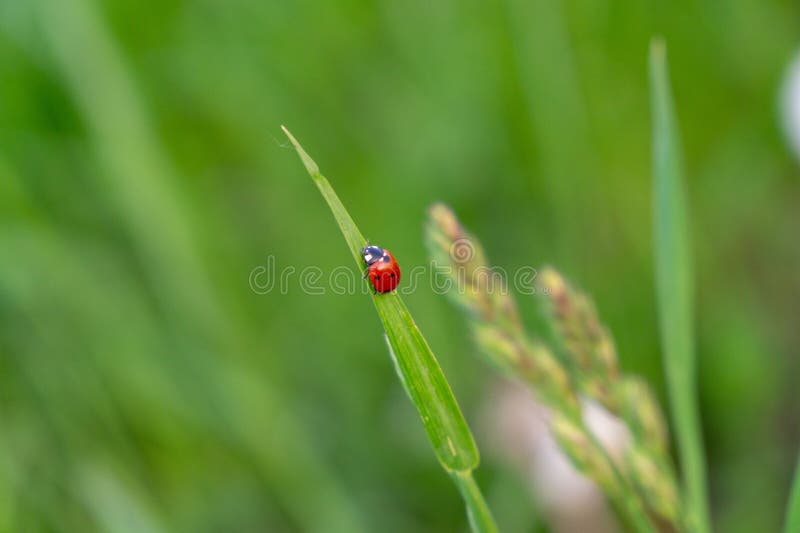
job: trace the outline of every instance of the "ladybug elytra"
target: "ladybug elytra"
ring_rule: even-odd
[[[384,293],[394,291],[400,280],[400,270],[399,265],[389,250],[373,245],[367,244],[361,251],[362,257],[366,266],[365,277],[369,277],[374,289],[378,293]]]

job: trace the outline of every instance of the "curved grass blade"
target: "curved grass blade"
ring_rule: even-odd
[[[397,292],[373,295],[373,300],[396,358],[398,368],[409,395],[418,411],[439,460],[447,470],[469,470],[478,466],[479,458],[477,447],[439,364]],[[328,181],[320,172],[316,164],[286,128],[282,127],[334,215],[357,265],[361,268],[360,250],[366,241]]]
[[[656,39],[651,45],[650,58],[651,109],[653,123],[654,235],[657,300],[660,333],[672,418],[682,469],[684,488],[690,528],[701,533],[710,532],[707,498],[706,470],[696,389],[694,340],[693,292],[687,207],[681,146],[672,99],[664,43]]]
[[[447,381],[435,357],[400,297],[396,292],[373,294],[373,301],[384,327],[392,356],[402,383],[419,414],[438,459],[446,471],[459,474],[455,479],[465,501],[473,530],[484,532],[497,531],[496,526],[477,486],[472,479],[471,472],[479,463],[478,449]],[[320,172],[316,164],[286,128],[281,127],[292,143],[310,175],[328,204],[344,236],[356,264],[361,267],[360,250],[366,241],[328,181]]]

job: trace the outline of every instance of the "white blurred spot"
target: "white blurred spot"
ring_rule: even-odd
[[[795,155],[800,161],[800,54],[797,54],[794,59],[789,65],[783,87],[782,96],[782,116],[784,128],[791,148]]]
[[[578,472],[558,446],[548,428],[550,415],[549,410],[535,400],[527,388],[519,384],[504,381],[497,384],[484,415],[483,426],[489,439],[489,452],[509,462],[522,472],[528,472],[527,477],[537,501],[547,513],[551,530],[557,533],[607,533],[618,529],[603,495],[594,483]],[[593,402],[583,402],[585,422],[612,455],[618,455],[624,450],[629,439],[628,431],[622,423],[602,407]]]
[[[583,419],[586,425],[600,442],[604,446],[611,456],[620,461],[622,460],[625,450],[629,447],[631,439],[630,432],[624,423],[601,405],[595,401],[587,398],[582,398],[581,402],[583,409]]]

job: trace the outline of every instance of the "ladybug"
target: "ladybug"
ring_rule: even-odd
[[[368,277],[376,293],[385,293],[395,290],[400,280],[401,275],[399,265],[389,250],[373,245],[368,244],[360,251],[366,267],[364,278]]]

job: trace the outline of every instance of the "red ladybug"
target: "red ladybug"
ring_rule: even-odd
[[[366,267],[365,277],[369,277],[371,283],[377,293],[385,293],[395,290],[400,280],[401,275],[399,265],[389,250],[373,245],[367,244],[361,251],[362,256]]]

